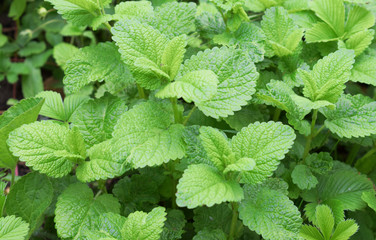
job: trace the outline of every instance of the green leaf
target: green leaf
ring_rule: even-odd
[[[344,34],[345,28],[344,24],[345,22],[345,7],[343,1],[344,0],[332,0],[328,1],[324,0],[315,0],[310,3],[311,10],[312,9],[315,13],[319,18],[320,18],[333,29],[337,36],[340,37]]]
[[[86,161],[81,164],[77,167],[76,172],[77,178],[81,181],[86,182],[90,182],[96,180],[102,179],[104,180],[118,176],[120,176],[130,168],[123,158],[116,158],[113,153],[115,152],[112,148],[113,143],[110,139],[101,143],[95,145],[88,150],[88,155],[91,161]]]
[[[300,236],[307,240],[325,240],[325,239],[320,232],[316,227],[307,225],[303,225],[301,229]]]
[[[150,213],[138,212],[131,213],[126,220],[123,226],[122,231],[122,235],[123,239],[135,239],[152,240],[156,240],[160,239],[160,235],[163,230],[164,223],[166,220],[166,215],[165,208],[161,207],[158,207],[153,209]]]
[[[3,240],[21,240],[25,239],[26,235],[28,234],[29,228],[29,224],[28,224],[22,220],[23,219],[18,217],[12,216],[8,216],[0,218],[0,239]]]
[[[66,118],[65,111],[62,98],[60,94],[56,92],[52,91],[44,91],[39,93],[36,97],[44,98],[46,100],[45,101],[41,109],[40,114],[41,115],[55,119],[65,121],[69,120],[67,119]]]
[[[195,31],[195,26],[196,4],[194,3],[173,2],[167,3],[161,6],[156,8],[154,12],[155,17],[151,21],[149,24],[171,39],[172,38],[184,34],[188,34]]]
[[[193,240],[227,240],[226,235],[223,231],[218,229],[213,230],[209,230],[205,229],[200,231],[193,237]]]
[[[42,53],[46,48],[46,44],[44,42],[40,42],[30,41],[25,47],[21,48],[18,54],[23,57],[27,57],[31,55]]]
[[[200,103],[198,108],[206,115],[215,118],[224,117],[231,115],[236,111],[240,110],[242,106],[246,105],[248,100],[250,100],[255,90],[256,81],[259,75],[256,70],[255,66],[240,50],[236,50],[225,47],[220,48],[215,48],[201,52],[187,60],[184,63],[177,78],[179,78],[190,72],[198,70],[211,70],[218,78],[219,84],[218,82],[217,92],[211,99]],[[237,66],[243,66],[240,68]]]
[[[350,36],[360,31],[362,31],[369,28],[373,26],[375,22],[375,17],[372,13],[372,12],[360,6],[354,5],[352,7],[348,13],[347,20],[345,28],[346,36]]]
[[[163,52],[162,58],[161,60],[162,70],[168,74],[171,80],[175,78],[182,63],[184,55],[186,51],[185,48],[187,44],[186,37],[185,35],[181,35],[183,36],[176,37],[171,40],[167,45]]]
[[[9,11],[8,16],[14,19],[15,20],[19,19],[24,12],[26,8],[26,0],[15,0],[11,3]]]
[[[53,56],[55,59],[57,64],[64,70],[67,61],[72,58],[79,52],[78,48],[73,45],[63,42],[54,46],[53,51]]]
[[[153,7],[150,1],[138,1],[140,2],[133,1],[129,1],[127,2],[122,2],[116,5],[115,8],[115,14],[119,16],[120,19],[124,18],[131,19],[135,19],[141,21],[144,19],[147,19],[154,16]]]
[[[367,192],[363,192],[361,197],[363,201],[365,201],[371,209],[372,208],[376,213],[376,200],[375,191],[371,191]]]
[[[29,70],[30,73],[27,75],[23,75],[21,81],[22,93],[24,97],[24,98],[28,98],[33,97],[38,94],[38,93],[43,91],[44,87],[43,84],[43,80],[42,76],[41,69],[33,66],[33,62],[30,61],[32,60],[26,59],[24,63],[28,66]]]
[[[254,169],[256,165],[255,161],[251,158],[241,158],[235,163],[228,165],[224,170],[224,174],[234,171],[237,172],[248,172]]]
[[[297,185],[300,189],[310,189],[316,186],[318,182],[317,178],[313,175],[311,171],[307,166],[303,165],[297,165],[294,169],[291,174],[291,176],[293,183]]]
[[[40,98],[23,99],[18,103],[10,108],[6,111],[0,116],[0,167],[15,169],[17,162],[17,160],[8,149],[8,145],[6,143],[10,132],[24,124],[27,124],[33,122],[37,119],[39,112],[44,102],[44,100]]]
[[[279,191],[273,189],[261,184],[262,185],[245,185],[244,189],[245,193],[245,198],[241,203],[239,207],[239,217],[247,227],[261,235],[265,239],[277,240],[292,239],[297,239],[302,223],[299,210],[289,198]]]
[[[53,195],[53,189],[51,184],[48,178],[44,175],[34,172],[28,174],[20,179],[11,189],[7,197],[5,208],[8,215],[15,215],[18,217],[22,217],[23,220],[27,221],[30,225],[29,237],[43,222],[44,218],[44,211],[48,208],[52,201]]]
[[[44,121],[42,122],[37,122],[21,126],[11,133],[7,142],[9,148],[15,156],[19,157],[20,161],[25,161],[27,166],[31,166],[34,169],[53,177],[61,177],[70,173],[75,162],[83,160],[86,158],[81,149],[84,148],[82,137],[65,126],[52,121]],[[74,149],[77,147],[76,142],[77,140],[80,144],[80,149]]]
[[[127,157],[127,162],[136,168],[142,168],[146,166],[151,166],[160,165],[163,163],[183,157],[185,152],[185,144],[182,137],[184,126],[180,124],[173,124],[174,120],[171,105],[166,103],[149,101],[136,106],[122,115],[114,129],[113,136],[118,147],[119,151],[123,152],[125,157]]]
[[[246,158],[251,158],[255,161],[256,165],[254,169],[248,172],[242,172],[242,181],[253,184],[262,182],[263,180],[272,175],[277,168],[280,162],[291,147],[295,138],[295,133],[291,127],[284,125],[279,122],[272,122],[262,123],[256,122],[243,129],[232,139],[231,143],[233,152],[236,154],[237,159]]]
[[[237,202],[243,199],[243,192],[240,186],[237,182],[230,180],[226,180],[224,176],[219,171],[212,167],[204,164],[199,164],[197,165],[190,165],[185,171],[177,186],[176,201],[178,206],[182,207],[186,207],[191,209],[200,206],[205,205],[209,207],[213,206],[213,205],[228,201],[233,202]]]
[[[183,211],[174,209],[172,209],[167,211],[167,219],[160,238],[162,240],[170,240],[181,239],[182,235],[185,231],[183,229],[186,223],[185,217]]]
[[[108,4],[108,1],[104,0],[92,1],[94,0],[46,0],[51,3],[52,3],[54,7],[63,18],[75,25],[79,26],[83,26],[92,25],[101,15],[101,8]]]
[[[103,194],[93,199],[94,195],[92,191],[86,184],[80,183],[76,183],[71,185],[59,196],[55,212],[55,220],[58,236],[62,238],[76,238],[83,232],[90,227],[90,219],[94,217],[99,217],[101,214],[109,212],[118,213],[120,212],[120,205],[115,197],[109,194]]]
[[[376,64],[376,56],[375,56],[363,54],[357,58],[351,71],[351,77],[350,79],[355,82],[359,82],[369,84],[375,86],[376,86],[376,68],[374,67]]]
[[[63,81],[65,85],[65,90],[69,93],[73,93],[77,92],[82,88],[92,82],[100,81],[111,82],[116,82],[120,81],[125,82],[132,82],[132,77],[127,67],[122,60],[117,48],[113,43],[107,42],[93,46],[89,46],[82,48],[71,58],[66,62],[64,71],[65,75]]]
[[[314,153],[310,154],[306,157],[305,162],[310,169],[311,170],[315,173],[320,174],[325,174],[329,171],[332,170],[333,164],[333,159],[328,152],[321,152],[319,153]]]
[[[198,71],[193,71],[186,74],[181,78],[172,83],[170,83],[157,93],[156,96],[160,98],[169,98],[173,97],[182,98],[187,102],[195,102],[195,106],[201,107],[200,103],[203,102],[210,101],[210,99],[214,97],[217,92],[217,88],[218,80],[217,76],[210,70],[196,70]]]
[[[332,103],[336,103],[341,94],[342,94],[345,87],[345,83],[349,80],[350,75],[350,71],[354,62],[354,55],[353,51],[345,50],[339,50],[335,52],[330,54],[317,62],[312,71],[298,70],[300,77],[302,77],[304,82],[304,87],[303,91],[304,95],[314,101],[325,100]]]
[[[326,205],[320,205],[316,207],[316,217],[317,225],[319,228],[325,239],[330,239],[332,232],[334,228],[334,217],[330,208]]]
[[[232,210],[226,202],[221,204],[212,206],[213,207],[201,207],[194,209],[193,225],[196,232],[198,232],[206,229],[211,230],[221,229],[224,233],[229,233],[231,226],[231,221],[228,220],[232,218]]]
[[[336,33],[327,23],[323,22],[318,22],[313,25],[311,29],[306,30],[305,36],[307,43],[322,42],[326,42],[335,41],[339,39],[339,38]]]
[[[261,23],[262,28],[267,38],[267,42],[270,46],[276,55],[280,57],[284,56],[291,55],[297,47],[302,38],[303,34],[303,29],[300,29],[289,16],[287,11],[281,7],[274,8],[274,7],[265,11],[265,14]]]
[[[338,200],[342,205],[342,210],[350,210],[352,211],[363,208],[365,205],[364,201],[361,198],[363,192],[367,191],[371,191],[373,189],[372,182],[366,178],[366,176],[358,174],[358,173],[351,170],[339,170],[335,171],[332,171],[322,176],[318,177],[319,182],[315,188],[309,191],[304,192],[302,196],[305,201],[317,203],[330,205],[330,201]]]
[[[235,157],[228,140],[227,137],[220,132],[216,129],[209,127],[201,127],[199,131],[200,131],[200,136],[201,142],[204,148],[209,159],[219,171],[223,171],[226,167],[226,166],[235,162]]]
[[[359,228],[359,227],[355,222],[354,220],[348,220],[340,222],[337,226],[336,229],[333,234],[331,238],[331,240],[346,240],[350,239],[350,237],[356,233]]]
[[[336,108],[333,110],[327,109],[323,109],[322,112],[326,118],[325,122],[325,126],[332,132],[338,135],[338,136],[348,138],[369,136],[376,133],[376,121],[374,120],[376,117],[376,102],[370,98],[366,96],[358,94],[354,96],[346,94],[341,96],[341,97],[336,104]]]
[[[98,99],[92,99],[85,103],[81,105],[79,109],[73,114],[72,121],[73,125],[77,127],[82,135],[85,141],[86,146],[89,147],[102,142],[111,138],[114,127],[120,117],[127,109],[127,107],[122,99],[113,96],[109,94],[105,94],[104,96]]]
[[[361,54],[372,42],[372,41],[374,38],[375,31],[373,30],[364,30],[353,35],[346,41],[345,45],[347,49],[353,49],[355,53],[355,56],[357,56]]]
[[[242,128],[247,126],[251,123],[258,121],[263,122],[269,120],[269,114],[268,110],[265,106],[253,104],[251,104],[244,107],[239,111],[234,113],[234,115],[228,116],[228,117],[224,119],[229,126],[234,129],[240,132]]]
[[[106,212],[98,216],[90,217],[90,226],[82,231],[78,239],[88,239],[115,240],[122,239],[121,230],[126,220],[126,218],[118,214],[111,212]]]

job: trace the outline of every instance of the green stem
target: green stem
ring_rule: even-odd
[[[182,114],[179,112],[177,102],[177,98],[170,98],[170,100],[172,104],[174,115],[175,123],[183,123],[182,118]]]
[[[138,92],[140,98],[147,99],[143,88],[137,84],[136,84]]]
[[[10,185],[12,188],[15,183],[15,169],[11,169],[11,185]]]
[[[311,147],[311,145],[312,141],[315,135],[315,131],[314,133],[316,121],[317,119],[318,111],[316,108],[313,112],[311,126],[311,132],[309,136],[307,138],[306,144],[304,149],[303,158],[303,162],[308,155]]]
[[[110,32],[111,32],[111,28],[112,28],[110,24],[108,22],[104,22],[106,23],[103,23]]]
[[[360,149],[360,145],[356,144],[355,144],[352,146],[347,158],[346,159],[346,164],[351,165],[353,164],[353,162],[355,159]]]
[[[195,105],[190,111],[188,115],[186,117],[183,123],[183,125],[186,125],[188,121],[192,115],[194,111],[195,111],[197,107]]]
[[[106,180],[98,180],[98,187],[100,190],[101,191],[105,193],[107,193],[106,182]]]
[[[274,112],[273,119],[274,122],[277,122],[279,119],[281,113],[281,109],[277,108],[276,108]]]
[[[232,218],[231,223],[230,230],[228,238],[228,240],[234,240],[235,238],[235,233],[237,225],[238,215],[238,204],[235,202],[233,202],[232,205]]]
[[[316,131],[313,137],[313,138],[317,136],[325,127],[325,125],[323,125],[319,128],[320,129]]]

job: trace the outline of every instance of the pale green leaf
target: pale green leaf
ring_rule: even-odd
[[[345,84],[349,79],[350,75],[350,71],[354,62],[354,55],[353,51],[347,50],[339,50],[335,52],[330,54],[317,62],[312,71],[301,70],[300,68],[298,71],[301,78],[302,76],[304,83],[304,87],[303,91],[304,95],[314,101],[325,100],[335,104],[345,88]]]
[[[375,191],[370,191],[368,192],[363,192],[361,197],[363,201],[364,200],[367,203],[370,208],[372,208],[376,213],[376,200]]]
[[[262,28],[266,36],[268,43],[273,50],[275,54],[280,57],[284,56],[291,55],[297,47],[302,38],[303,34],[303,29],[298,28],[295,24],[293,20],[289,17],[288,13],[285,9],[281,7],[271,8],[265,11],[265,14],[261,23]]]
[[[136,79],[137,83],[146,88],[154,89],[158,88],[161,84],[164,84],[171,81],[169,75],[162,70],[160,68],[156,63],[144,57],[141,57],[136,59],[134,63],[133,70],[133,75]]]
[[[309,3],[311,8],[316,14],[319,17],[326,23],[335,31],[337,36],[340,37],[344,34],[345,28],[344,24],[345,22],[345,7],[343,1],[344,0],[315,0]]]
[[[171,80],[175,79],[176,76],[182,63],[184,55],[186,51],[185,48],[187,44],[186,37],[187,36],[183,35],[174,38],[169,42],[163,52],[162,58],[161,60],[162,70],[168,74]]]
[[[307,240],[325,240],[325,239],[320,232],[316,227],[307,225],[303,225],[301,229],[300,236]]]
[[[5,209],[8,215],[15,215],[21,218],[30,224],[30,229],[29,236],[43,223],[45,210],[48,208],[52,201],[53,195],[53,189],[51,184],[48,178],[44,175],[35,172],[27,174],[20,179],[11,189],[8,195],[6,200]]]
[[[81,91],[83,90],[82,88],[80,92],[76,94],[72,94],[65,97],[64,101],[64,105],[65,115],[68,122],[70,122],[72,121],[72,117],[76,110],[84,103],[89,99],[88,94],[89,96],[91,92],[86,95]]]
[[[200,70],[211,70],[218,78],[219,84],[218,82],[217,92],[211,99],[200,103],[199,108],[204,114],[215,118],[224,117],[231,115],[236,111],[240,110],[242,106],[246,105],[248,100],[250,100],[255,90],[256,81],[259,75],[256,70],[255,66],[240,50],[236,50],[225,47],[220,48],[215,48],[201,52],[187,60],[186,60],[179,73],[178,78],[185,75],[189,72]]]
[[[224,169],[224,174],[234,171],[237,172],[248,172],[254,169],[256,165],[255,161],[251,158],[245,158],[247,157],[237,160],[237,162],[229,165]]]
[[[40,98],[23,99],[18,103],[10,108],[1,115],[0,116],[0,167],[15,169],[17,162],[17,160],[12,154],[9,150],[6,142],[8,138],[10,132],[11,132],[24,124],[27,124],[33,122],[37,119],[39,112],[44,102],[44,100]]]
[[[376,56],[375,56],[363,54],[357,58],[351,71],[351,75],[350,79],[355,82],[359,82],[369,84],[375,86],[376,86],[376,67],[375,69],[376,63]]]
[[[53,49],[53,57],[55,58],[56,62],[63,70],[65,69],[65,65],[68,60],[75,56],[75,55],[78,51],[78,48],[73,45],[64,42],[57,44]]]
[[[66,119],[65,111],[62,98],[60,94],[56,92],[52,91],[44,91],[40,93],[35,97],[40,97],[45,99],[45,101],[41,109],[40,114],[41,115],[55,119],[65,121],[69,119]]]
[[[63,81],[65,85],[65,90],[69,93],[73,93],[77,92],[82,88],[92,82],[103,82],[101,81],[110,82],[115,82],[119,81],[124,82],[132,82],[132,78],[127,67],[122,60],[117,48],[113,43],[106,42],[93,46],[89,46],[82,48],[71,58],[66,62],[64,71],[65,75]]]
[[[300,189],[310,189],[316,186],[318,182],[316,177],[313,175],[311,171],[307,166],[303,165],[297,165],[294,169],[291,174],[291,176],[293,183],[297,185]]]
[[[91,161],[86,161],[81,164],[77,167],[76,172],[77,178],[81,181],[85,182],[89,182],[101,179],[107,180],[105,179],[113,178],[117,176],[121,176],[129,167],[125,160],[120,158],[116,158],[113,154],[115,152],[112,148],[113,143],[110,139],[101,143],[95,145],[88,150],[88,155]]]
[[[360,55],[372,42],[372,41],[374,38],[375,31],[373,30],[364,30],[352,35],[346,42],[345,45],[347,49],[353,49],[355,53],[356,56]]]
[[[312,28],[306,30],[305,36],[307,43],[320,42],[326,42],[335,41],[339,39],[339,38],[336,33],[327,23],[323,22],[320,22],[313,24]]]
[[[192,3],[178,2],[173,2],[167,3],[161,6],[156,8],[154,12],[155,17],[149,22],[149,24],[171,39],[172,38],[184,34],[188,34],[195,31],[195,21],[194,23],[196,12],[196,4],[191,2]]]
[[[336,108],[333,110],[327,109],[323,109],[322,112],[326,118],[325,122],[325,126],[332,132],[336,134],[340,137],[350,138],[355,137],[360,137],[369,136],[376,133],[376,102],[370,98],[361,94],[353,96],[348,94],[342,95],[336,104]]]
[[[120,117],[127,109],[124,101],[117,97],[115,97],[109,94],[105,94],[104,96],[98,99],[92,99],[82,105],[75,113],[72,118],[72,124],[78,128],[84,139],[87,147],[90,147],[94,145],[102,142],[108,139],[112,138],[112,133],[115,125]]]
[[[231,143],[233,151],[238,159],[245,158],[251,158],[255,161],[256,165],[252,171],[242,173],[242,181],[253,184],[262,182],[263,180],[272,175],[277,168],[280,162],[291,147],[295,138],[295,134],[292,128],[279,122],[272,122],[262,123],[256,122],[243,129],[232,139]]]
[[[223,171],[227,165],[234,163],[235,157],[233,153],[227,137],[217,130],[211,127],[204,127],[204,126],[200,128],[200,137],[202,145],[204,148],[209,159],[216,167],[219,171]]]
[[[29,230],[29,224],[28,224],[21,219],[23,218],[12,216],[8,216],[0,218],[0,240],[24,240]]]
[[[226,180],[224,176],[216,169],[210,166],[203,164],[198,164],[196,165],[190,165],[185,171],[177,186],[176,201],[178,206],[182,207],[193,208],[204,205],[210,207],[216,204],[228,201],[231,202],[237,202],[243,199],[243,192],[239,184],[232,180]]]
[[[294,239],[298,239],[299,232],[302,225],[302,221],[299,210],[289,198],[279,191],[273,189],[261,184],[262,185],[245,185],[244,189],[246,197],[241,203],[239,207],[239,217],[247,227],[261,235],[265,239],[275,240]]]
[[[332,232],[334,228],[334,217],[330,208],[326,205],[320,205],[316,207],[316,217],[317,225],[319,228],[325,239],[330,239]]]
[[[171,105],[166,103],[149,101],[138,105],[123,114],[115,127],[113,136],[120,152],[124,152],[124,155],[128,155],[127,160],[133,167],[138,168],[149,166],[161,165],[163,163],[183,157],[185,152],[185,144],[182,135],[184,130],[184,126],[180,124],[174,124],[174,119]]]
[[[245,7],[250,10],[256,12],[261,12],[268,8],[275,6],[277,6],[279,2],[278,0],[246,0],[245,3]]]
[[[131,213],[127,218],[125,222],[121,231],[123,239],[129,239],[156,240],[160,239],[160,235],[163,230],[164,223],[166,220],[166,215],[165,208],[161,207],[158,207],[153,209],[150,213],[138,212]]]
[[[18,156],[21,161],[25,161],[27,166],[31,166],[34,169],[53,177],[61,177],[66,175],[71,171],[73,166],[76,161],[84,160],[86,156],[80,151],[74,151],[72,143],[69,143],[69,136],[73,132],[66,127],[68,126],[61,125],[52,121],[44,121],[42,122],[37,122],[21,126],[11,133],[7,142],[9,146],[9,148],[15,156]]]
[[[360,31],[363,31],[373,26],[375,22],[375,17],[372,13],[372,12],[367,10],[367,9],[360,6],[354,5],[350,10],[348,13],[347,20],[345,28],[346,36],[350,36]]]
[[[125,2],[121,2],[115,6],[115,13],[120,19],[124,18],[131,19],[136,19],[140,21],[147,19],[154,16],[153,8],[151,2],[149,1],[129,1]]]
[[[173,97],[182,98],[187,102],[195,102],[195,105],[199,107],[201,102],[209,101],[217,92],[218,77],[210,70],[196,70],[198,71],[193,71],[186,74],[172,83],[170,83],[157,93],[156,96],[162,98],[169,98]]]
[[[349,220],[343,221],[338,224],[331,238],[331,240],[346,240],[350,239],[350,237],[356,233],[359,228],[359,227],[355,222],[355,221],[351,219]]]
[[[59,237],[64,238],[75,238],[80,236],[81,232],[85,232],[86,229],[90,228],[91,222],[91,218],[98,217],[102,214],[107,212],[120,213],[120,205],[115,197],[109,194],[104,194],[94,198],[94,195],[92,191],[86,184],[80,183],[76,183],[71,185],[59,196],[55,212],[55,225]]]

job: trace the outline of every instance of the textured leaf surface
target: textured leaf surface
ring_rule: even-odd
[[[357,32],[362,31],[369,28],[373,26],[375,22],[375,17],[372,13],[372,12],[368,10],[363,7],[355,5],[350,10],[347,17],[346,27],[345,25],[346,36],[350,36]]]
[[[293,20],[289,17],[288,13],[284,8],[280,7],[274,8],[274,7],[265,11],[265,14],[261,23],[262,28],[266,36],[268,43],[273,50],[275,54],[280,57],[292,54],[297,47],[302,38],[303,34],[303,29],[298,28],[295,24]]]
[[[376,213],[376,198],[375,193],[374,191],[371,191],[367,192],[363,192],[361,197],[363,201],[364,200],[367,203],[370,208],[372,208]]]
[[[15,168],[17,161],[9,150],[6,142],[8,138],[10,132],[24,124],[27,124],[33,122],[37,119],[39,112],[44,102],[42,98],[31,98],[22,100],[17,104],[10,108],[6,111],[0,116],[0,167],[11,168]]]
[[[364,83],[376,86],[376,68],[373,66],[376,66],[376,56],[363,54],[357,58],[353,68],[351,71],[351,79],[352,81]]]
[[[196,3],[172,2],[171,3],[167,3],[155,9],[155,15],[154,19],[150,23],[150,25],[157,29],[162,33],[170,38],[184,34],[188,34],[195,30],[195,21],[194,23],[196,12]]]
[[[303,91],[304,95],[314,101],[321,100],[325,100],[330,102],[335,103],[343,92],[345,87],[345,83],[349,80],[350,75],[350,71],[354,62],[354,53],[349,50],[339,50],[335,52],[330,54],[317,62],[312,71],[298,70],[300,75],[303,79],[304,83],[304,87]]]
[[[34,172],[28,174],[20,179],[12,188],[10,192],[7,197],[5,208],[8,215],[15,215],[21,218],[26,221],[30,224],[30,234],[36,230],[40,225],[43,221],[43,214],[48,207],[51,203],[53,196],[53,189],[51,184],[48,178],[44,175]]]
[[[93,147],[88,150],[90,161],[86,161],[81,164],[77,167],[76,172],[77,178],[81,181],[86,182],[90,182],[95,180],[104,179],[104,180],[118,176],[121,176],[125,171],[129,169],[129,165],[125,161],[124,159],[118,158],[114,156],[114,152],[115,152],[112,148],[112,143],[111,139],[93,146]]]
[[[239,207],[239,216],[243,223],[252,230],[262,235],[264,239],[278,240],[279,239],[298,239],[298,235],[302,224],[302,220],[298,209],[290,199],[282,193],[276,190],[271,189],[266,186],[260,185],[246,185],[244,188],[245,194],[245,198],[241,203]]]
[[[73,116],[72,121],[73,125],[77,127],[85,140],[86,146],[90,147],[111,138],[114,127],[120,117],[127,109],[124,101],[117,97],[110,95],[106,95],[98,99],[93,99],[82,105]]]
[[[233,151],[238,159],[245,158],[252,158],[256,163],[255,168],[251,171],[242,173],[242,181],[249,183],[257,183],[261,182],[268,177],[276,170],[279,163],[284,157],[292,145],[295,138],[295,134],[292,128],[277,122],[272,122],[262,123],[256,122],[243,129],[233,138],[231,143]]]
[[[225,47],[219,48],[215,48],[201,52],[187,60],[184,64],[177,78],[183,76],[189,72],[199,70],[210,70],[217,75],[219,83],[218,82],[217,92],[209,101],[201,102],[198,107],[204,114],[215,118],[224,117],[231,115],[236,111],[240,110],[242,106],[246,105],[248,100],[250,100],[255,90],[256,81],[259,75],[256,70],[255,65],[240,51],[235,50]]]
[[[184,126],[180,124],[173,124],[174,120],[173,118],[172,109],[170,104],[153,102],[149,101],[138,105],[122,115],[117,124],[113,133],[114,141],[121,151],[129,155],[126,160],[137,168],[141,168],[147,166],[159,165],[168,161],[183,157],[185,152],[185,144],[182,137]]]
[[[303,165],[297,165],[291,174],[292,179],[293,183],[297,185],[300,189],[310,189],[316,186],[318,182],[317,178],[313,175],[311,171],[307,166]]]
[[[55,222],[58,235],[62,238],[75,238],[91,226],[90,218],[97,217],[104,213],[111,212],[116,213],[120,213],[120,205],[115,197],[109,194],[105,194],[95,198],[93,192],[86,184],[80,183],[76,183],[71,185],[59,196],[55,212]]]
[[[107,212],[98,216],[90,217],[90,226],[86,229],[83,230],[78,238],[80,240],[98,239],[99,240],[117,240],[122,239],[121,230],[126,220],[126,218],[118,214],[111,212]]]
[[[226,240],[226,234],[221,230],[217,229],[213,230],[209,230],[205,229],[203,230],[198,232],[193,238],[193,240]]]
[[[184,55],[186,51],[185,48],[187,44],[186,37],[185,35],[184,35],[173,38],[171,41],[170,40],[163,52],[162,58],[161,60],[162,70],[168,74],[170,78],[171,79],[175,79],[175,78],[182,63]]]
[[[183,211],[174,209],[172,209],[167,211],[167,219],[160,238],[162,240],[170,240],[181,239],[182,235],[185,231],[183,229],[186,223],[185,217]]]
[[[25,161],[26,165],[30,166],[34,169],[53,177],[60,177],[68,174],[71,170],[75,162],[85,158],[85,150],[82,152],[83,144],[83,140],[81,136],[76,134],[65,126],[51,121],[44,121],[42,122],[37,122],[25,125],[22,126],[11,133],[7,142],[11,151],[12,151],[15,156],[18,156],[21,161]]]
[[[373,30],[364,30],[353,35],[346,41],[345,45],[347,49],[353,49],[356,56],[360,55],[367,47],[371,44],[374,37],[375,31]]]
[[[219,203],[228,201],[233,202],[237,202],[243,199],[243,192],[240,186],[237,182],[225,179],[223,175],[214,168],[204,164],[200,164],[196,165],[190,165],[184,172],[183,177],[179,180],[179,184],[177,186],[176,200],[178,206],[182,207],[195,208],[195,207],[205,205],[209,207]]]
[[[328,1],[324,0],[316,0],[311,2],[310,6],[317,16],[319,17],[335,31],[336,35],[340,37],[342,36],[344,32],[345,14],[345,7],[343,1],[344,0],[332,0]]]
[[[217,92],[218,77],[210,70],[199,70],[197,71],[193,71],[188,73],[178,80],[174,82],[169,84],[156,94],[157,97],[164,98],[169,98],[173,97],[182,98],[187,102],[195,102],[195,105],[200,107],[200,103],[203,102],[210,101],[210,99],[214,97]]]
[[[336,104],[336,108],[333,110],[327,109],[323,109],[322,111],[326,118],[325,122],[325,126],[331,131],[339,136],[348,138],[369,136],[376,133],[376,102],[370,98],[366,96],[362,95],[342,95]]]
[[[26,236],[29,230],[29,224],[28,224],[22,220],[23,219],[18,217],[12,216],[6,216],[8,217],[4,217],[0,218],[0,239],[3,240],[20,240],[25,239]]]
[[[316,217],[317,225],[320,229],[320,230],[323,235],[325,239],[329,239],[331,237],[333,229],[334,229],[334,217],[332,212],[330,208],[326,205],[320,205],[316,207]]]
[[[79,91],[83,87],[92,82],[98,81],[113,82],[121,81],[122,82],[131,82],[132,78],[128,69],[122,60],[117,48],[113,43],[105,42],[94,46],[90,46],[82,48],[71,58],[67,61],[64,69],[65,75],[63,81],[67,92],[72,93]]]
[[[196,232],[201,231],[205,229],[210,230],[220,229],[224,232],[229,233],[231,225],[230,221],[232,214],[232,210],[228,203],[222,203],[222,204],[211,206],[213,207],[199,207],[194,210],[194,221],[193,225]]]
[[[115,8],[115,14],[120,16],[118,18],[136,19],[140,21],[144,20],[142,19],[147,19],[153,16],[154,16],[153,7],[150,1],[128,1],[126,2],[122,2],[116,5]]]
[[[137,239],[152,240],[156,240],[160,239],[160,235],[163,230],[164,223],[166,220],[166,215],[165,208],[161,207],[158,207],[153,209],[150,213],[138,212],[131,213],[126,220],[124,224],[122,229],[122,233],[123,239]]]

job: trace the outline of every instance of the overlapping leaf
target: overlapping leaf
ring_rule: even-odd
[[[0,218],[0,239],[3,240],[16,240],[25,239],[26,236],[29,230],[29,225],[25,222],[20,217],[10,216],[6,216],[8,217],[4,217]]]

